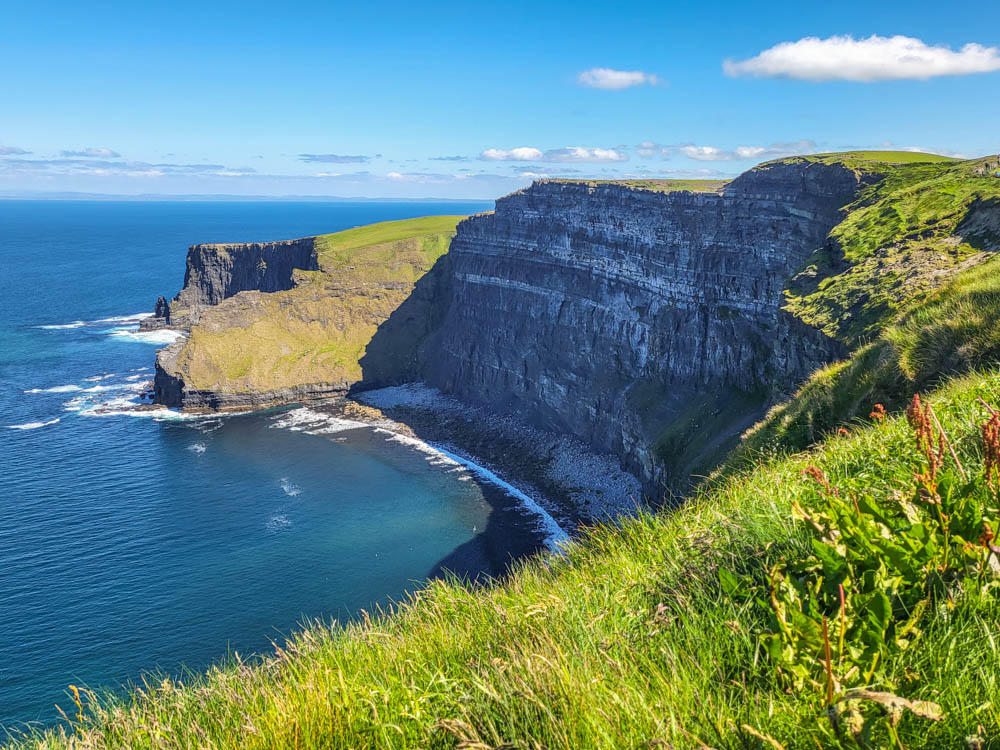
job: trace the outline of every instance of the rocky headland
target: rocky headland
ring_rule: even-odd
[[[497,201],[495,212],[468,217],[437,217],[388,223],[290,242],[192,246],[183,289],[169,304],[162,297],[146,326],[180,327],[190,335],[161,351],[156,362],[155,401],[182,409],[244,409],[362,394],[373,389],[421,383],[481,414],[512,420],[524,430],[572,440],[637,478],[647,499],[684,493],[727,454],[745,431],[819,366],[842,357],[853,341],[815,319],[808,305],[808,292],[822,283],[847,284],[841,303],[861,315],[871,296],[849,272],[847,220],[865,207],[891,168],[836,158],[795,158],[761,165],[725,185],[701,192],[606,182],[546,180]],[[976,248],[964,244],[956,229],[955,251],[937,256],[905,291],[909,295],[933,285],[936,272],[975,261]],[[466,426],[454,431],[474,454],[485,446]],[[410,415],[438,440],[449,438],[427,418]],[[875,252],[871,273],[886,265]]]

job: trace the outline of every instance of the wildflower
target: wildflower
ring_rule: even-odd
[[[918,449],[926,458],[928,465],[927,471],[916,475],[916,479],[928,489],[936,488],[938,470],[943,466],[944,442],[943,432],[936,433],[929,403],[922,403],[919,394],[915,394],[911,403],[906,410],[906,417],[914,432]]]
[[[841,436],[848,436],[849,434],[848,430],[843,427],[839,427],[841,428],[838,428],[837,434]]]
[[[1000,414],[994,412],[990,419],[982,425],[982,438],[984,453],[984,471],[987,484],[991,491],[995,493],[1000,493]]]
[[[869,417],[871,419],[878,422],[882,422],[886,418],[887,414],[884,406],[880,403],[876,403],[873,407]]]
[[[802,473],[811,478],[821,486],[827,494],[836,497],[840,495],[837,488],[832,485],[823,471],[818,466],[810,465]]]

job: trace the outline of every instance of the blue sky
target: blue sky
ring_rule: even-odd
[[[381,197],[495,197],[527,184],[534,176],[643,177],[733,176],[760,161],[788,153],[874,147],[922,149],[973,156],[1000,151],[1000,3],[885,2],[785,3],[766,2],[496,3],[295,2],[43,3],[6,0],[0,39],[0,194],[66,191],[119,194],[323,195]]]

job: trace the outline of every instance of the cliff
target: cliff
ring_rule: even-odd
[[[188,328],[198,322],[202,310],[244,291],[274,292],[292,289],[295,285],[295,271],[300,270],[315,270],[319,268],[314,237],[300,239],[262,243],[230,244],[199,244],[189,247],[182,290],[169,303],[161,296],[154,309],[154,316],[143,321],[143,328],[152,329],[166,326]]]
[[[496,202],[496,212],[462,221],[450,250],[451,295],[446,316],[426,356],[426,381],[466,400],[511,411],[551,429],[568,432],[618,456],[653,489],[656,483],[673,482],[667,471],[665,433],[682,417],[711,422],[712,440],[718,447],[758,418],[771,395],[795,385],[818,364],[840,355],[841,345],[793,321],[780,311],[784,284],[841,219],[840,209],[854,198],[863,178],[839,165],[774,165],[756,169],[729,184],[722,194],[639,190],[613,184],[541,182]],[[687,414],[697,401],[700,414]],[[712,418],[725,410],[724,420]]]
[[[991,233],[995,214],[983,219],[982,179],[970,179],[968,163],[943,160],[896,164],[868,155],[834,155],[773,161],[702,192],[654,183],[543,181],[497,201],[496,211],[435,227],[395,222],[291,243],[239,246],[197,246],[190,251],[184,289],[168,307],[167,321],[190,326],[191,338],[160,352],[155,395],[161,403],[188,408],[238,408],[300,400],[412,381],[426,382],[467,402],[573,437],[620,459],[653,496],[687,490],[693,477],[709,472],[768,407],[787,395],[821,364],[840,358],[856,340],[824,324],[818,310],[835,306],[872,324],[887,318],[877,300],[895,295],[897,305],[983,257],[981,237]],[[871,212],[903,211],[916,189],[955,198],[884,236],[870,237]],[[907,266],[906,284],[888,285],[887,262]]]
[[[153,396],[158,403],[190,409],[245,409],[344,394],[361,379],[361,364],[366,345],[394,311],[407,311],[406,319],[384,331],[381,338],[391,344],[382,355],[370,357],[372,371],[409,369],[412,350],[422,339],[431,316],[426,308],[437,295],[428,292],[439,273],[429,273],[446,250],[459,218],[445,216],[378,224],[329,235],[286,242],[239,245],[195,245],[188,252],[184,289],[166,306],[161,300],[149,325],[183,328],[190,336],[158,352]]]

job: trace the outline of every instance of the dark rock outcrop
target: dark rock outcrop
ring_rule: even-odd
[[[318,261],[313,237],[275,242],[232,244],[194,244],[188,250],[183,288],[169,304],[162,296],[157,301],[153,316],[144,320],[141,327],[146,330],[164,327],[187,328],[197,323],[202,309],[216,304],[243,291],[273,292],[291,289],[295,285],[294,274],[296,270],[318,270]]]
[[[678,477],[667,476],[657,442],[666,427],[685,412],[698,394],[736,391],[754,396],[729,426],[742,429],[759,416],[774,393],[787,391],[821,363],[841,354],[840,345],[779,312],[784,284],[841,219],[840,209],[854,198],[860,178],[838,165],[778,165],[755,169],[731,183],[724,194],[659,193],[610,184],[543,182],[499,200],[494,213],[473,217],[460,224],[450,249],[451,299],[444,321],[425,351],[424,379],[461,399],[515,413],[549,429],[565,431],[603,451],[615,453],[653,489],[662,484],[678,485]]]

